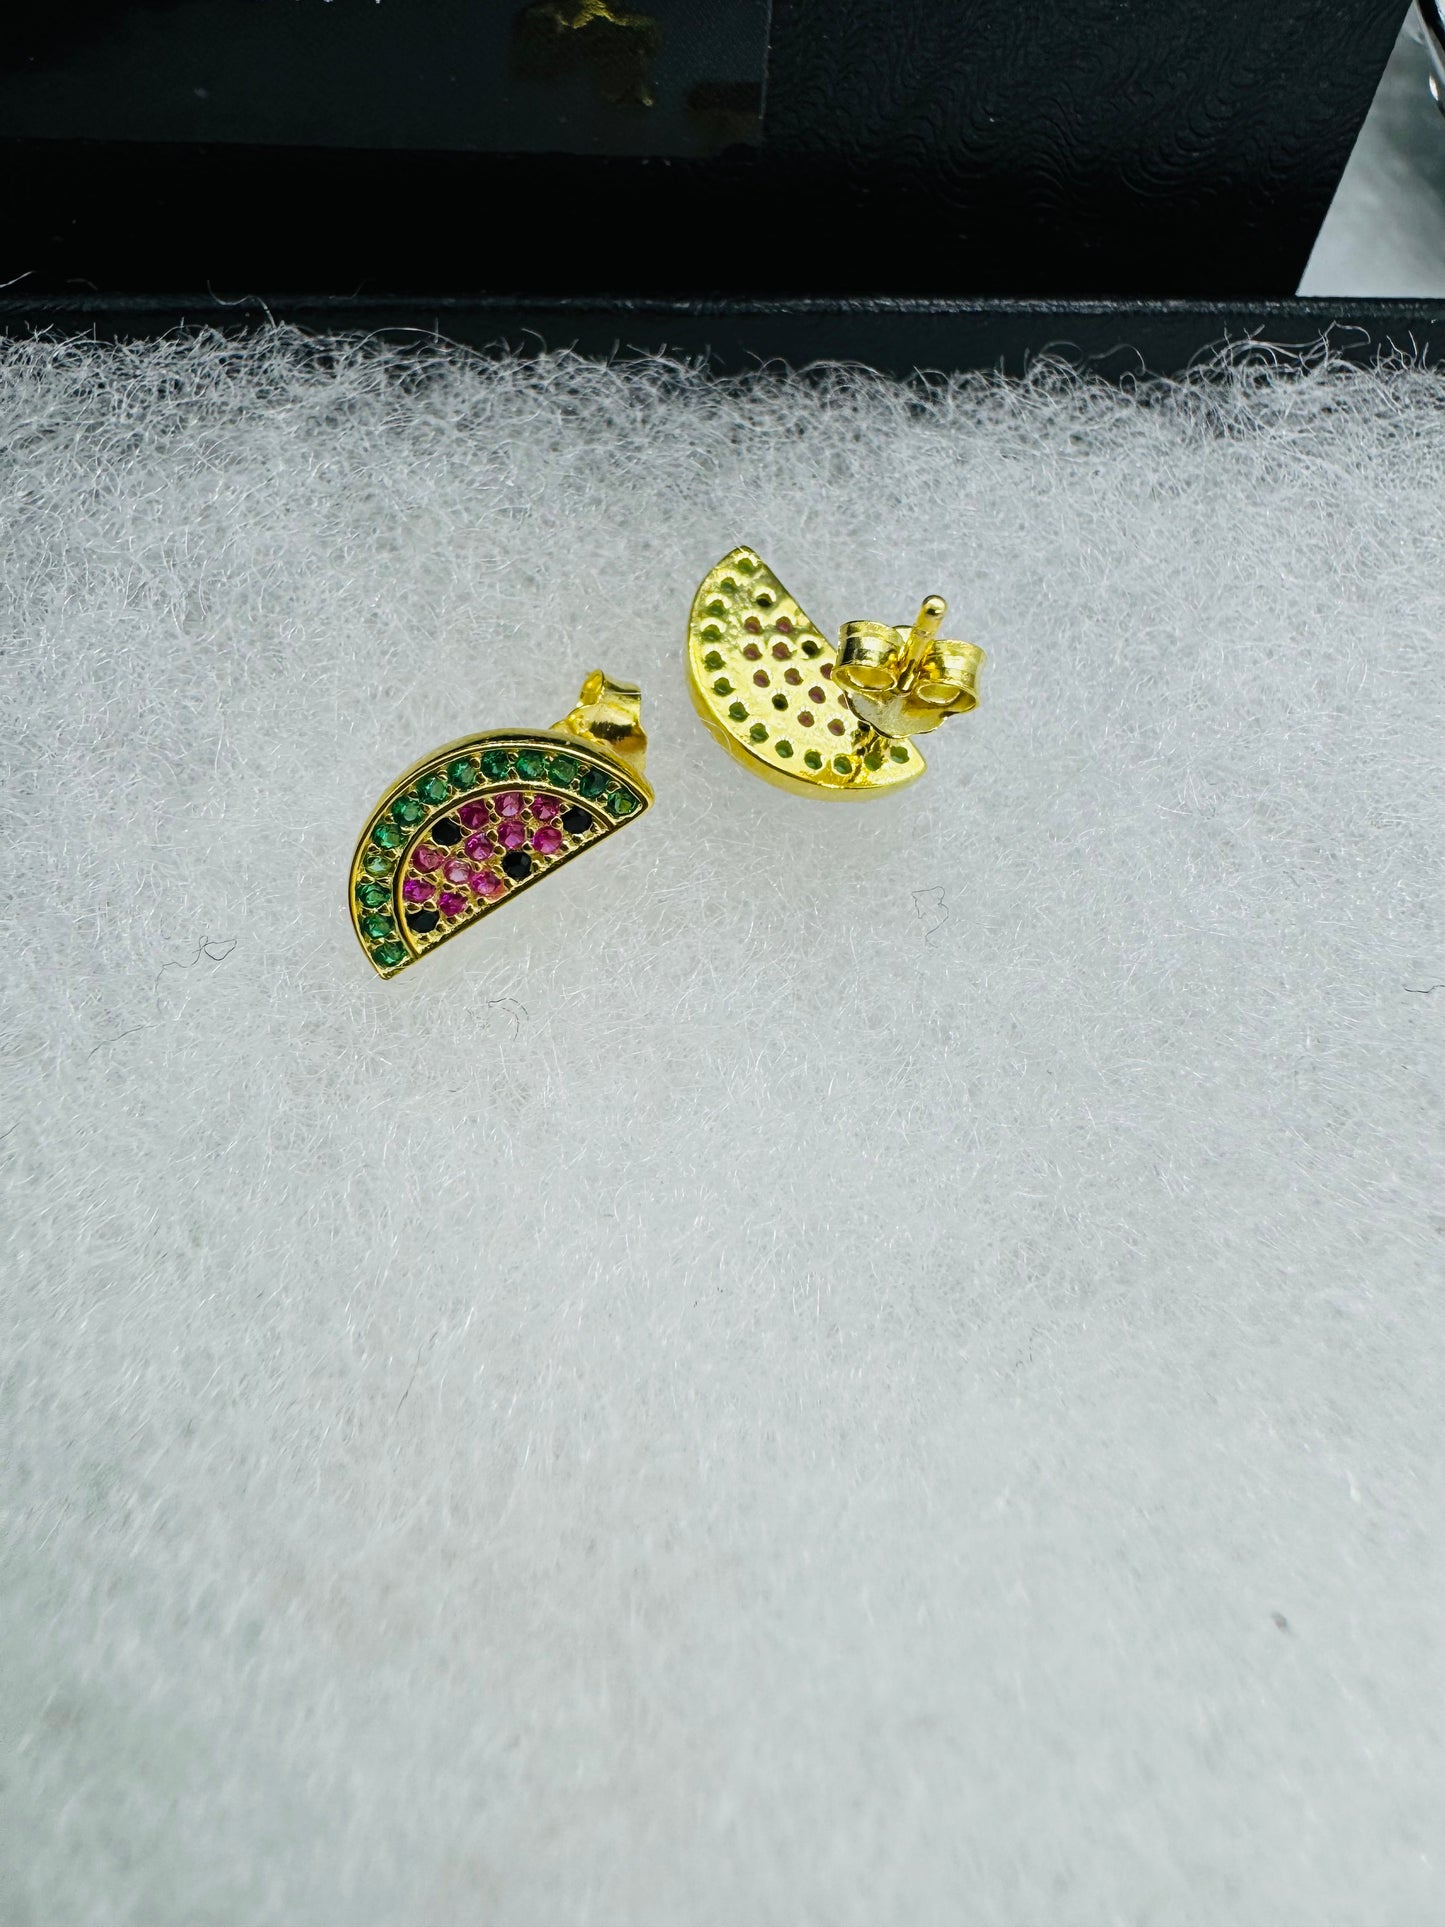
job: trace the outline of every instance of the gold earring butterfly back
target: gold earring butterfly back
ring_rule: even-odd
[[[391,977],[646,811],[654,797],[643,773],[647,739],[642,729],[640,690],[596,671],[585,681],[577,707],[549,729],[505,729],[469,736],[434,751],[397,778],[373,809],[356,847],[350,873],[349,900],[354,933],[379,976]]]
[[[985,653],[973,644],[945,639],[938,634],[948,605],[938,596],[929,596],[908,629],[871,621],[846,622],[836,651],[754,550],[736,547],[705,577],[694,598],[688,625],[687,654],[690,692],[702,719],[730,754],[755,774],[781,787],[804,794],[861,797],[899,789],[923,775],[927,764],[912,739],[978,706],[977,678]]]

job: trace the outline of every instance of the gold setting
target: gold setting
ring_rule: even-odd
[[[650,808],[654,798],[644,774],[646,746],[639,689],[595,671],[584,684],[578,705],[550,729],[495,730],[460,738],[418,761],[392,783],[373,809],[355,848],[349,879],[349,908],[356,937],[378,975],[390,978]]]
[[[707,574],[694,597],[688,624],[687,651],[689,691],[705,724],[729,752],[756,776],[796,793],[854,798],[902,788],[923,774],[927,763],[910,739],[977,705],[977,675],[985,653],[972,644],[941,639],[938,633],[947,605],[940,596],[927,597],[911,629],[867,621],[844,624],[840,649],[833,648],[755,550],[738,546]]]

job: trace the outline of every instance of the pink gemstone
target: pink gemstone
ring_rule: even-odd
[[[532,837],[532,848],[539,853],[545,855],[555,854],[563,848],[563,838],[561,832],[553,825],[544,825],[535,830]]]
[[[402,894],[406,900],[416,903],[427,902],[434,895],[436,886],[430,882],[410,877],[403,883]]]
[[[441,867],[445,859],[444,851],[434,846],[422,844],[414,851],[413,862],[418,871],[431,872]]]
[[[522,847],[526,841],[526,831],[524,826],[519,820],[509,820],[502,824],[498,833],[500,841],[504,848],[511,850]]]
[[[446,863],[443,873],[448,882],[455,884],[464,884],[469,881],[471,874],[471,864],[461,857],[453,857]]]
[[[438,899],[438,906],[443,916],[453,918],[463,915],[468,906],[467,901],[463,896],[451,891],[442,891]]]
[[[486,802],[480,799],[473,799],[464,803],[456,812],[459,821],[467,830],[479,830],[489,821],[490,813]]]
[[[472,887],[475,892],[489,900],[493,899],[503,893],[506,887],[502,879],[490,870],[481,870],[472,877]]]
[[[521,794],[516,792],[505,792],[496,797],[496,807],[499,814],[504,819],[515,818],[521,815],[524,805],[524,800]]]
[[[558,799],[544,795],[539,795],[533,798],[531,805],[531,814],[537,822],[549,822],[557,817],[563,806]]]
[[[466,839],[463,847],[468,856],[479,859],[494,854],[495,845],[491,836],[483,832],[479,832]]]

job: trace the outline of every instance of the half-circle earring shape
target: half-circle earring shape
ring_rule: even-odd
[[[844,623],[836,650],[754,549],[738,546],[709,572],[695,594],[689,618],[686,651],[689,688],[695,707],[714,737],[750,772],[795,793],[853,799],[897,791],[923,775],[927,765],[913,738],[975,707],[983,651],[973,644],[945,640],[937,634],[948,604],[931,595],[907,629],[870,621]]]
[[[349,905],[355,935],[377,974],[390,978],[646,811],[655,799],[643,773],[646,746],[639,689],[595,672],[585,681],[578,706],[552,728],[495,730],[465,737],[434,751],[398,777],[375,806],[356,845],[349,881]]]

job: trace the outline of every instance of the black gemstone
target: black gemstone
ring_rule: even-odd
[[[521,850],[514,850],[508,852],[502,860],[502,868],[511,879],[519,881],[530,875],[532,868],[532,860],[526,852]]]
[[[562,826],[569,835],[576,836],[582,835],[594,827],[594,820],[590,813],[584,809],[574,806],[563,812],[561,819]]]
[[[462,840],[463,831],[459,823],[451,817],[443,817],[431,826],[430,836],[436,843],[448,846],[456,845]]]
[[[435,929],[439,921],[439,914],[435,909],[420,908],[407,911],[406,920],[410,928],[418,934],[426,934]]]

